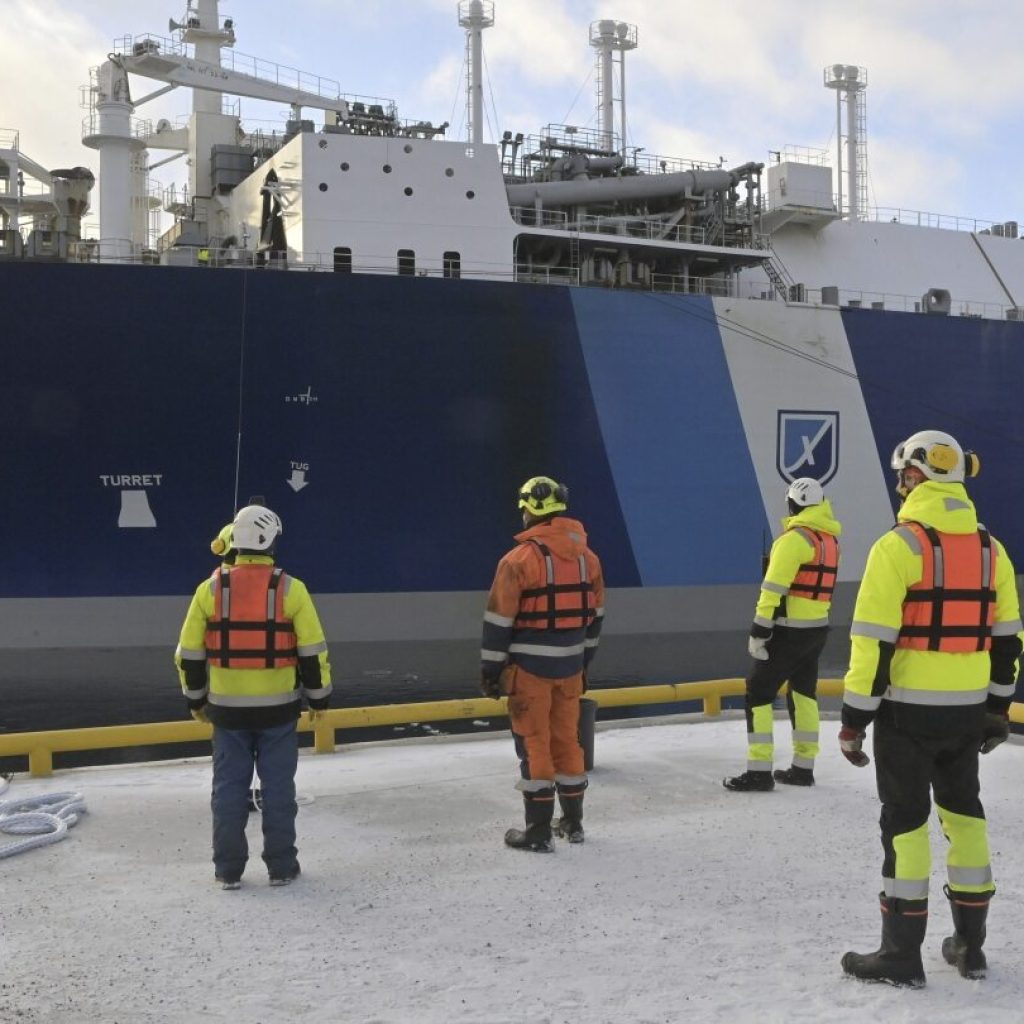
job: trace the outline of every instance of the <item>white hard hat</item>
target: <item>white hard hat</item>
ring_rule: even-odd
[[[792,482],[786,494],[787,499],[802,507],[818,505],[824,501],[824,494],[821,484],[813,478],[805,477],[796,479]]]
[[[980,459],[972,452],[965,452],[955,438],[945,432],[934,430],[925,430],[915,433],[895,448],[890,465],[895,470],[902,470],[912,466],[917,468],[929,479],[941,482],[962,482],[967,478],[977,476],[980,469]]]
[[[280,518],[272,510],[260,505],[248,505],[239,510],[233,522],[232,535],[232,546],[238,551],[267,551],[273,548],[276,538],[284,532]]]

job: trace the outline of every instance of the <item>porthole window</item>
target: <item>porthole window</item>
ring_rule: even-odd
[[[346,161],[340,164],[340,168],[343,172],[347,172],[350,168],[350,164]]]
[[[408,143],[404,145],[403,150],[406,154],[412,153],[413,149],[412,145]]]
[[[450,178],[454,176],[454,169],[450,167],[445,169],[445,175]]]
[[[321,139],[318,143],[319,149],[327,149],[327,139]]]
[[[466,198],[471,200],[475,198],[475,191],[471,190],[466,191]]]
[[[413,188],[408,186],[404,188],[404,194],[407,196],[413,196]]]
[[[385,174],[388,174],[392,172],[392,168],[390,164],[385,164],[382,169]]]
[[[324,182],[321,182],[318,187],[319,187],[319,191],[324,192],[328,191],[328,184]]]

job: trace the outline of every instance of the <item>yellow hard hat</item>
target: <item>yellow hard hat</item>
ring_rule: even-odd
[[[232,532],[234,524],[231,522],[224,526],[218,534],[210,544],[210,548],[213,554],[221,557],[227,554],[231,550],[232,544]]]
[[[518,505],[520,509],[526,509],[534,516],[541,517],[566,511],[569,497],[568,488],[547,476],[537,476],[526,481],[520,489]]]

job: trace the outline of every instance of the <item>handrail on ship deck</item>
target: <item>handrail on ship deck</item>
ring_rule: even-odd
[[[212,726],[190,720],[182,721],[34,732],[0,735],[0,757],[27,756],[30,776],[41,777],[53,775],[53,753],[204,741],[212,736]],[[304,714],[298,723],[299,732],[314,732],[314,751],[319,754],[334,753],[336,745],[335,730],[423,722],[507,716],[506,699],[476,698],[328,710],[314,726]],[[738,678],[589,690],[586,695],[601,707],[612,707],[702,701],[704,715],[712,718],[721,714],[723,697],[742,696],[745,690],[745,680]],[[842,679],[821,679],[818,684],[818,696],[842,697],[843,687]],[[1010,721],[1024,725],[1024,704],[1014,702],[1010,709]]]

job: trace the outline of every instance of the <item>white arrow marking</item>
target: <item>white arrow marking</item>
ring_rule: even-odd
[[[290,478],[287,482],[296,493],[306,486],[310,483],[305,479],[305,471],[293,469]]]

